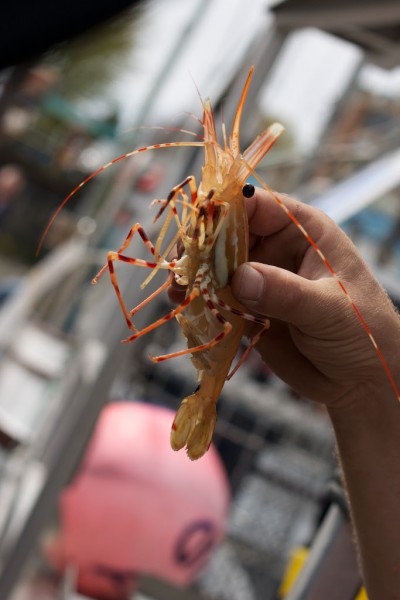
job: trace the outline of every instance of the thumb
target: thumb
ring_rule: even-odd
[[[316,319],[326,316],[327,306],[325,295],[317,281],[311,281],[293,273],[277,267],[260,263],[245,263],[237,269],[232,279],[231,286],[233,294],[242,304],[253,312],[257,312],[270,317],[279,319],[292,324],[300,328],[311,326]]]

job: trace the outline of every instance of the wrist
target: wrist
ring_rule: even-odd
[[[328,413],[334,427],[338,425],[352,424],[352,426],[371,423],[377,425],[386,418],[400,421],[400,403],[397,399],[391,386],[385,385],[376,387],[360,386],[356,389],[348,393],[335,403],[327,406]]]
[[[350,505],[368,596],[372,600],[392,597],[393,590],[400,589],[400,575],[399,530],[397,526],[400,516],[399,502],[400,492],[400,483],[398,461],[400,449],[400,404],[393,393],[375,389],[363,398],[348,398],[346,403],[329,407],[328,412],[334,428],[338,452]]]

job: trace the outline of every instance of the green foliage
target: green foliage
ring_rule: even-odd
[[[71,41],[62,44],[48,54],[45,60],[45,65],[57,69],[61,75],[58,91],[66,99],[71,101],[92,98],[103,93],[115,76],[127,69],[134,46],[135,33],[140,12],[136,9],[123,14],[104,23],[88,31]]]

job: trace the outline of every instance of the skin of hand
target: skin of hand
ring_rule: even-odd
[[[371,341],[336,278],[332,276],[320,257],[269,192],[257,189],[254,196],[246,200],[247,204],[250,236],[250,262],[238,267],[231,282],[232,292],[248,311],[265,315],[271,318],[271,326],[257,346],[260,354],[273,371],[299,393],[313,400],[324,403],[331,408],[339,408],[362,398],[372,397],[385,388],[390,391],[391,385]],[[321,211],[284,195],[278,196],[300,222],[332,265],[374,336],[394,377],[400,360],[400,320],[388,296],[378,283],[352,243],[340,228]]]

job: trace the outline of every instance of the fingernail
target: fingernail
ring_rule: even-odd
[[[241,267],[241,275],[239,288],[237,296],[244,301],[252,301],[254,302],[259,300],[263,292],[264,286],[264,280],[260,272],[248,264]]]

